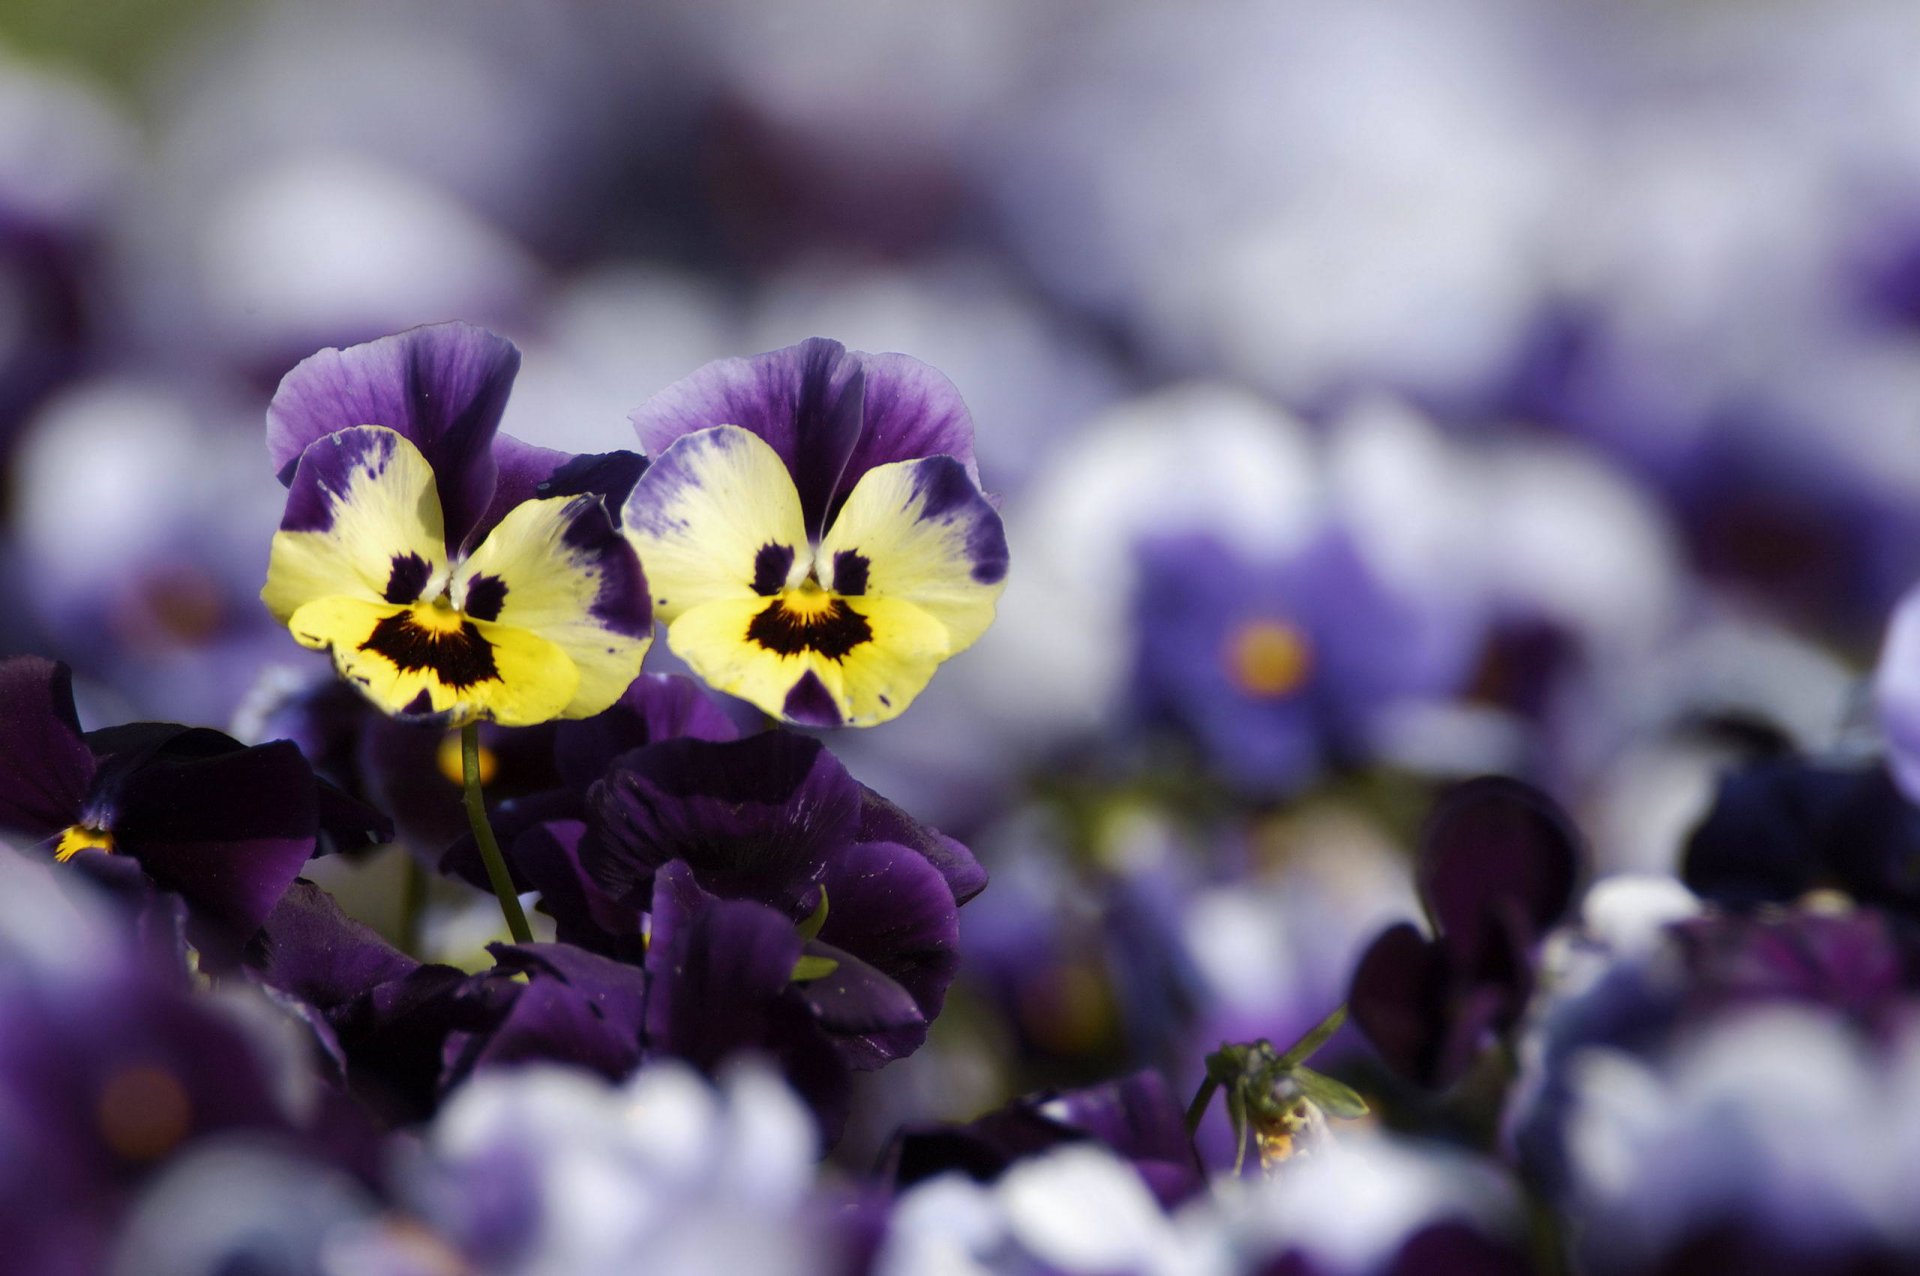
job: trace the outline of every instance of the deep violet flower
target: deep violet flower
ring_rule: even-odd
[[[1411,923],[1401,922],[1381,934],[1361,957],[1348,999],[1353,1019],[1391,1068],[1416,1084],[1441,1089],[1461,1079],[1492,1035],[1514,1026],[1533,987],[1532,970],[1536,946],[1570,906],[1581,861],[1581,839],[1567,817],[1548,796],[1518,781],[1487,776],[1455,787],[1439,799],[1423,832],[1416,874],[1417,888],[1436,932],[1429,938]]]
[[[444,715],[457,723],[486,718],[511,726],[590,716],[611,705],[636,676],[652,635],[647,585],[635,554],[619,534],[614,515],[643,462],[629,454],[572,458],[495,434],[520,355],[509,342],[466,324],[440,324],[313,356],[286,374],[268,410],[268,445],[289,497],[262,596],[272,614],[307,647],[331,651],[338,671],[389,714]]]
[[[656,395],[632,415],[642,443],[655,460],[628,498],[623,522],[647,572],[670,645],[708,683],[789,722],[813,726],[870,725],[895,717],[924,689],[940,662],[972,645],[989,625],[1006,576],[1007,548],[1000,517],[979,488],[970,417],[950,381],[925,364],[899,354],[870,355],[818,338],[776,351],[712,363]]]
[[[669,740],[627,753],[590,793],[591,819],[579,854],[586,873],[618,906],[654,911],[654,943],[660,943],[659,877],[676,864],[674,907],[690,917],[701,912],[688,888],[721,901],[750,903],[780,918],[797,951],[830,972],[801,985],[801,995],[852,1065],[872,1068],[919,1048],[957,967],[958,906],[983,888],[986,877],[964,846],[916,824],[900,810],[859,785],[817,740],[779,731],[735,741]]]
[[[0,827],[37,845],[61,862],[103,854],[132,860],[156,886],[182,896],[189,908],[194,940],[229,957],[252,936],[310,857],[323,831],[344,842],[378,841],[392,834],[384,818],[317,780],[296,746],[287,740],[249,747],[213,730],[143,722],[82,734],[75,712],[68,668],[33,656],[0,661]]]

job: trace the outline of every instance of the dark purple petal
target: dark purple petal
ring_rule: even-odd
[[[1347,1000],[1353,1020],[1391,1069],[1417,1084],[1439,1090],[1461,1079],[1497,1027],[1511,1022],[1524,1002],[1526,988],[1493,983],[1475,984],[1458,980],[1443,946],[1426,940],[1411,923],[1401,923],[1382,933],[1362,955]]]
[[[475,1039],[458,1064],[451,1068],[445,1084],[453,1084],[476,1067],[537,1060],[561,1062],[589,1068],[614,1081],[623,1078],[639,1064],[647,982],[643,970],[563,944],[493,946],[499,976],[524,975],[527,979],[500,1023]]]
[[[778,730],[728,743],[677,738],[627,753],[588,796],[594,834],[586,870],[617,899],[632,900],[642,893],[653,869],[672,859],[685,859],[706,889],[725,896],[757,899],[785,910],[798,910],[825,857],[850,841],[859,820],[861,790],[838,761],[817,740]]]
[[[879,465],[936,456],[952,456],[962,465],[973,488],[981,486],[974,454],[973,421],[956,387],[945,375],[922,361],[897,353],[870,354],[854,352],[865,372],[865,396],[862,433],[840,481],[840,492],[848,492],[867,471]]]
[[[295,881],[268,916],[250,962],[268,985],[290,994],[325,1013],[417,969],[420,963],[387,943],[374,929],[346,915],[332,896],[309,881]]]
[[[398,721],[377,712],[364,722],[356,769],[367,778],[369,799],[393,816],[403,839],[429,864],[469,830],[458,772],[457,735],[440,722]],[[484,722],[480,728],[480,744],[492,761],[492,774],[484,788],[491,809],[506,801],[554,788],[560,780],[551,763],[555,728],[550,724],[515,729]]]
[[[1385,1276],[1529,1276],[1535,1269],[1522,1252],[1507,1242],[1487,1237],[1464,1222],[1443,1221],[1428,1225],[1407,1239]],[[1729,1267],[1721,1270],[1731,1271],[1749,1269]]]
[[[938,1015],[958,964],[958,911],[945,880],[931,863],[910,848],[887,843],[859,843],[848,847],[825,862],[818,880],[828,891],[828,912],[818,937],[869,962],[910,991],[928,1023]],[[910,1053],[918,1042],[897,1052]]]
[[[1145,1070],[1115,1081],[1065,1093],[1042,1106],[1043,1111],[1073,1129],[1084,1132],[1127,1158],[1147,1179],[1162,1204],[1171,1207],[1203,1190],[1207,1180],[1186,1125],[1185,1108],[1158,1072]]]
[[[691,679],[676,675],[642,674],[615,705],[593,718],[558,723],[554,741],[554,764],[563,783],[583,790],[603,777],[618,756],[651,743],[680,737],[722,742],[739,737],[739,730],[722,709]]]
[[[652,981],[646,1015],[649,1047],[710,1069],[734,1051],[760,1045],[767,1038],[771,1005],[786,992],[803,945],[791,919],[753,901],[717,899],[702,890],[689,867],[676,862],[662,867],[655,881],[653,927],[646,969]]]
[[[836,342],[817,337],[793,346],[749,357],[715,361],[657,394],[631,415],[644,451],[656,457],[675,440],[700,430],[723,425],[739,426],[759,436],[776,451],[794,478],[808,532],[819,535],[836,496],[844,490],[843,477],[862,430],[864,376],[860,359]]]
[[[539,909],[555,919],[558,937],[564,942],[619,959],[644,959],[640,910],[623,906],[608,897],[581,867],[579,849],[587,829],[579,820],[548,821],[522,834],[514,841],[509,857],[518,875],[540,894]]]
[[[54,835],[78,819],[95,774],[95,760],[81,737],[72,697],[69,667],[34,656],[19,656],[0,662],[0,828],[37,840]]]
[[[1064,1144],[1085,1141],[1089,1135],[1040,1112],[1032,1101],[1020,1100],[963,1125],[926,1125],[903,1128],[889,1149],[882,1170],[901,1190],[938,1175],[958,1171],[979,1182],[991,1182],[1017,1161]]]
[[[861,1070],[871,1070],[912,1053],[924,1044],[928,1023],[911,994],[887,975],[848,952],[816,939],[805,944],[804,955],[834,961],[832,972],[800,984],[800,994],[822,1027],[832,1036],[849,1066]]]
[[[521,358],[511,342],[462,322],[421,327],[342,350],[331,348],[313,354],[285,375],[269,406],[267,419],[269,454],[282,483],[290,483],[301,453],[316,440],[335,431],[366,425],[384,426],[406,436],[420,449],[435,472],[450,548],[458,549],[487,507],[495,484],[494,435]]]
[[[214,923],[236,942],[244,942],[263,922],[313,853],[318,825],[317,795],[309,766],[289,740],[210,757],[152,761],[123,778],[115,796],[112,829],[118,849],[136,858],[158,884],[185,897],[198,917]]]
[[[588,494],[600,494],[616,519],[633,487],[648,466],[645,457],[626,451],[580,455],[532,445],[504,433],[495,436],[492,450],[498,473],[492,500],[473,532],[474,542],[484,537],[513,507],[529,500]]]
[[[1423,836],[1417,872],[1419,891],[1429,906],[1441,941],[1462,965],[1474,965],[1487,946],[1502,943],[1501,927],[1519,925],[1529,932],[1523,944],[1537,939],[1564,914],[1572,898],[1581,858],[1579,835],[1556,803],[1542,792],[1516,780],[1485,776],[1453,787],[1437,801]]]
[[[931,827],[920,823],[895,804],[862,785],[862,809],[857,841],[866,842],[886,842],[911,848],[927,859],[946,880],[956,905],[964,905],[984,890],[988,880],[986,871],[965,845]]]
[[[456,1034],[485,1032],[504,1018],[516,986],[506,981],[472,977],[448,965],[421,965],[399,978],[384,982],[326,1015],[348,1060],[348,1078],[354,1094],[386,1120],[405,1123],[430,1115],[438,1101],[448,1043]]]

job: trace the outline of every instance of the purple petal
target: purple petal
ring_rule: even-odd
[[[286,892],[265,921],[257,955],[252,962],[267,983],[325,1012],[415,970],[420,963],[387,943],[374,929],[346,915],[332,896],[310,882],[298,881]]]
[[[974,451],[973,421],[955,385],[943,374],[926,363],[902,354],[853,352],[866,374],[862,433],[838,485],[841,493],[849,491],[866,472],[880,465],[935,456],[951,456],[961,463],[973,487],[981,486]]]
[[[1066,1093],[1043,1106],[1043,1110],[1073,1129],[1085,1132],[1130,1160],[1148,1180],[1162,1204],[1171,1207],[1203,1190],[1207,1181],[1186,1126],[1185,1109],[1159,1072],[1145,1070],[1117,1080]]]
[[[215,923],[229,938],[242,943],[257,931],[313,853],[318,825],[317,795],[308,764],[289,740],[209,757],[148,762],[124,777],[114,796],[113,832],[120,849],[135,857],[161,887],[182,894],[200,918]]]
[[[715,361],[657,394],[631,416],[644,450],[655,457],[681,436],[714,426],[735,425],[754,433],[770,445],[786,465],[799,493],[807,531],[818,536],[836,496],[844,490],[843,477],[862,430],[864,376],[860,359],[836,342],[816,337],[793,346],[749,357]]]
[[[806,943],[804,954],[836,962],[831,973],[800,984],[800,994],[822,1027],[833,1037],[849,1067],[870,1071],[911,1053],[924,1044],[928,1025],[913,996],[887,975],[847,951],[815,939]]]
[[[803,944],[791,920],[764,905],[745,900],[718,900],[701,889],[688,866],[675,862],[662,868],[655,882],[652,938],[646,965],[651,981],[646,1013],[647,1038],[651,1050],[687,1059],[703,1069],[711,1069],[733,1052],[765,1046],[775,1027],[773,1005],[787,990]]]
[[[915,819],[889,800],[863,786],[861,818],[858,840],[864,842],[886,842],[911,848],[928,860],[946,879],[956,905],[964,905],[984,890],[988,880],[986,871],[966,846]]]
[[[475,1067],[541,1059],[569,1063],[596,1071],[614,1081],[625,1077],[640,1062],[642,1021],[646,1002],[646,976],[640,969],[606,959],[562,943],[493,947],[498,974],[530,977],[500,1023],[475,1042],[476,1046],[446,1080],[451,1085]]]
[[[653,744],[625,755],[588,796],[595,836],[587,869],[615,898],[633,899],[654,868],[672,859],[684,859],[706,888],[724,896],[755,899],[796,915],[824,859],[852,839],[859,817],[861,791],[842,766],[817,740],[777,730],[730,743],[680,739]]]
[[[0,826],[34,840],[51,837],[78,819],[97,766],[81,735],[73,705],[69,667],[30,655],[0,661]]]
[[[1420,893],[1430,906],[1441,939],[1462,966],[1473,966],[1489,944],[1499,943],[1498,928],[1518,924],[1531,931],[1524,943],[1540,937],[1565,911],[1571,901],[1581,856],[1579,835],[1554,801],[1536,789],[1512,779],[1485,777],[1456,786],[1438,800],[1424,833],[1417,874]]]
[[[958,911],[944,878],[933,865],[910,848],[886,843],[863,843],[850,846],[827,861],[819,878],[828,893],[828,912],[818,938],[868,961],[911,993],[928,1023],[937,1017],[958,964]]]
[[[558,723],[554,743],[554,764],[564,784],[583,789],[602,778],[618,756],[654,742],[683,737],[713,741],[733,740],[739,736],[739,729],[726,714],[692,679],[676,675],[642,674],[614,706],[589,719]]]
[[[447,322],[418,328],[345,349],[326,348],[300,363],[284,377],[268,408],[268,451],[281,482],[289,482],[301,453],[315,440],[335,431],[365,425],[385,426],[404,435],[420,449],[434,470],[450,549],[460,547],[487,507],[495,485],[494,435],[521,358],[512,343],[474,326]]]
[[[645,457],[626,451],[579,455],[526,443],[508,434],[496,435],[492,449],[498,476],[490,504],[473,531],[472,540],[477,543],[515,506],[529,500],[593,493],[603,496],[606,508],[616,519],[635,483],[648,466]]]

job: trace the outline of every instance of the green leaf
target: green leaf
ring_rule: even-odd
[[[792,982],[806,982],[825,977],[838,969],[839,963],[836,959],[807,955],[803,955],[796,961],[791,977]]]
[[[1366,1115],[1370,1110],[1364,1098],[1350,1087],[1330,1077],[1303,1067],[1295,1068],[1293,1075],[1302,1095],[1329,1117],[1352,1119]]]
[[[811,914],[799,923],[797,929],[800,937],[804,942],[817,938],[828,915],[828,896],[826,888],[823,883],[820,887],[819,902]]]

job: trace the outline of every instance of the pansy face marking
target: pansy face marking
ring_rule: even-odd
[[[623,521],[648,575],[672,648],[708,683],[789,721],[809,725],[869,725],[895,717],[922,690],[942,660],[970,646],[990,624],[1005,577],[1007,554],[1002,524],[959,460],[945,455],[875,465],[859,477],[819,538],[810,537],[800,495],[786,461],[759,435],[734,425],[717,425],[680,436],[656,460],[629,497]]]
[[[398,431],[365,425],[326,434],[305,448],[292,479],[285,518],[273,544],[264,601],[304,646],[331,651],[339,671],[389,714],[445,714],[457,723],[485,717],[509,726],[593,715],[613,703],[636,675],[649,639],[644,579],[598,495],[527,500],[511,509],[471,553],[450,562],[434,472],[418,448]]]

